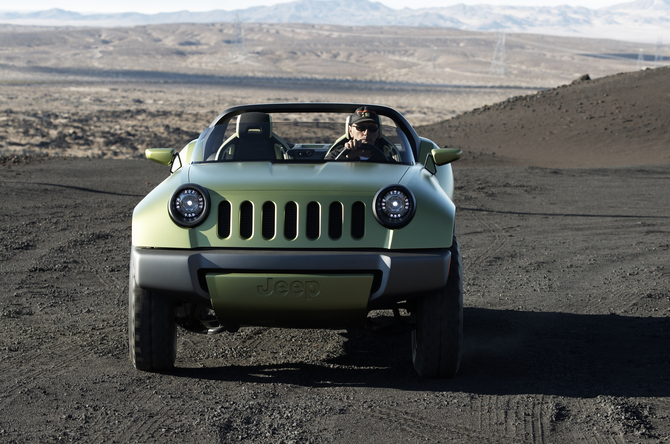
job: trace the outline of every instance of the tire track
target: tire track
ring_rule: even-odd
[[[465,426],[461,424],[455,425],[450,425],[443,423],[438,423],[419,418],[404,411],[387,407],[377,407],[376,411],[366,410],[359,410],[364,414],[372,415],[378,418],[391,421],[404,430],[419,438],[429,441],[446,438],[445,433],[452,439],[463,442],[464,437],[469,438],[473,442],[483,443],[487,442],[496,443],[500,442],[499,438],[494,438],[486,434],[474,427]],[[424,432],[421,428],[430,430]]]
[[[0,405],[11,405],[11,402],[7,402],[7,398],[14,397],[21,389],[30,388],[41,381],[58,380],[60,376],[70,373],[74,362],[80,365],[88,359],[85,358],[91,355],[87,350],[72,346],[67,348],[52,347],[52,351],[57,349],[58,353],[41,350],[37,350],[30,352],[21,352],[20,361],[23,365],[17,366],[15,359],[3,359],[0,363],[0,374],[20,374],[20,378],[8,379],[2,378],[5,385],[4,389],[0,391],[0,397],[3,401]]]
[[[167,406],[164,401],[157,410],[153,410],[149,414],[145,409],[139,410],[141,406],[157,405],[151,401],[156,397],[153,392],[146,390],[139,389],[134,395],[128,398],[129,404],[134,406],[137,414],[130,416],[130,422],[125,424],[123,428],[124,432],[119,437],[122,442],[152,442],[155,438],[154,431],[162,429],[174,417],[179,417],[184,413],[183,409],[175,410],[171,407],[169,415],[163,414],[167,411]]]
[[[443,422],[438,414],[435,421],[425,420],[407,411],[384,407],[378,407],[374,410],[361,410],[361,413],[371,415],[394,424],[421,440],[449,439],[453,441],[479,443],[485,442],[504,443],[517,443],[522,436],[524,442],[541,444],[548,442],[546,432],[550,427],[548,408],[543,396],[538,397],[522,395],[510,398],[491,396],[480,396],[470,401],[468,410],[457,417],[452,423]]]
[[[537,401],[532,403],[530,407],[530,417],[527,417],[527,427],[529,430],[530,438],[530,442],[541,444],[545,443],[545,429],[548,429],[549,425],[546,419],[545,411],[546,405],[544,401],[544,396],[540,395]]]
[[[471,213],[474,219],[480,224],[484,226],[486,230],[493,238],[491,242],[488,242],[483,251],[475,253],[468,261],[475,263],[480,263],[491,258],[507,244],[506,236],[504,236],[504,230],[499,225],[492,221],[485,221],[484,218],[473,211]],[[472,250],[470,253],[474,253]]]
[[[473,418],[471,427],[484,436],[495,437],[495,442],[519,442],[519,437],[523,437],[523,442],[534,443],[547,443],[547,432],[551,425],[548,411],[549,407],[545,401],[544,396],[524,395],[509,397],[502,397],[485,395],[478,397],[477,401],[470,404],[471,414],[467,416]]]
[[[585,427],[573,434],[576,435],[574,442],[584,442],[588,444],[625,444],[628,442],[622,434],[614,435],[604,435],[596,430],[596,427],[590,426],[588,432]],[[589,400],[588,404],[584,399],[579,399],[577,403],[579,412],[593,412],[593,400]],[[609,424],[604,427],[608,432],[612,432]]]

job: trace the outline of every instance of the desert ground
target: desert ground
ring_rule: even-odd
[[[321,65],[315,56],[334,53],[335,37],[360,41],[370,29],[296,26],[278,29],[266,24],[245,30],[245,55],[226,47],[218,52],[206,37],[220,31],[219,43],[232,38],[231,25],[178,25],[103,30],[2,28],[0,34],[0,186],[4,211],[0,215],[0,442],[220,442],[325,443],[329,442],[654,443],[670,442],[670,212],[669,67],[636,71],[630,61],[578,55],[638,53],[621,42],[586,42],[538,36],[517,36],[544,45],[524,62],[509,50],[509,70],[533,66],[535,74],[496,77],[488,74],[492,37],[473,33],[442,52],[428,51],[425,70],[392,65],[401,53],[411,65],[421,55],[405,29],[376,32],[393,34]],[[201,132],[221,110],[240,103],[313,100],[372,102],[395,106],[425,135],[441,145],[463,148],[464,158],[454,164],[458,234],[464,261],[465,350],[459,374],[450,380],[418,379],[411,365],[409,333],[375,334],[360,330],[294,330],[251,328],[210,337],[179,331],[177,368],[162,375],[135,371],[127,356],[127,300],[130,221],[135,204],[169,174],[166,168],[142,159],[143,149],[156,145],[179,148]],[[279,38],[299,31],[308,36],[292,49]],[[462,75],[448,70],[448,57],[461,62]],[[192,64],[207,57],[219,60],[210,68]],[[271,49],[254,51],[263,35]],[[376,66],[389,66],[383,77],[374,78]],[[563,52],[563,48],[584,45],[583,52]],[[160,50],[165,54],[149,61],[147,54]],[[360,70],[346,76],[338,66]]]

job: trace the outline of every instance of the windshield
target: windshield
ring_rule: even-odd
[[[351,127],[348,123],[346,114],[269,114],[257,112],[249,112],[232,118],[229,122],[210,127],[202,133],[198,141],[203,147],[203,162],[228,162],[267,161],[282,163],[299,162],[323,162],[338,161],[412,164],[414,160],[407,136],[395,125],[394,121],[386,117],[380,116],[381,126],[373,123]],[[353,152],[350,142],[360,127],[373,135],[364,140],[359,140]],[[298,120],[307,118],[311,121]]]

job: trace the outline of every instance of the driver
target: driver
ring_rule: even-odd
[[[384,153],[384,148],[387,143],[380,136],[380,119],[377,113],[364,106],[359,108],[351,115],[348,130],[350,137],[348,141],[342,145],[333,147],[324,159],[329,160],[345,160],[349,161],[362,160],[370,160],[375,161],[388,162],[389,158]]]

